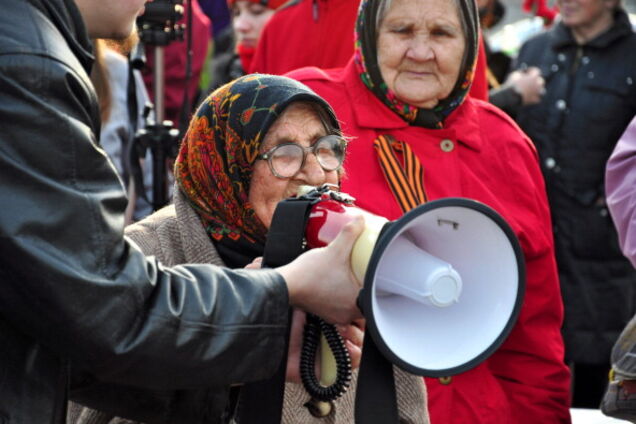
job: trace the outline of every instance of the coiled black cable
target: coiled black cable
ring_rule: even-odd
[[[300,359],[300,374],[301,380],[306,390],[314,399],[325,402],[333,401],[343,395],[348,389],[351,379],[351,360],[343,339],[334,325],[326,323],[325,321],[315,315],[307,314],[306,323],[304,328],[303,343]],[[336,364],[336,381],[329,386],[323,386],[319,381],[315,373],[315,362],[317,350],[319,345],[321,332],[325,335],[326,340],[333,354]]]

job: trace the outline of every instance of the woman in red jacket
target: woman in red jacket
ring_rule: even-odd
[[[563,361],[563,343],[560,332],[563,310],[556,271],[550,219],[543,181],[532,143],[504,113],[489,104],[466,96],[471,84],[477,52],[478,18],[474,0],[363,0],[356,25],[356,53],[345,69],[324,71],[316,68],[305,68],[289,74],[311,87],[332,105],[342,123],[344,133],[352,139],[349,145],[342,190],[354,196],[359,206],[393,220],[414,206],[427,200],[453,196],[472,198],[493,207],[511,224],[522,245],[527,269],[527,287],[521,314],[509,338],[488,360],[471,370],[455,376],[426,380],[429,393],[429,408],[432,424],[532,424],[569,423],[569,372]],[[437,325],[433,321],[421,325]]]

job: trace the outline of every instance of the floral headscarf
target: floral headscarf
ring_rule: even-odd
[[[249,188],[255,161],[261,144],[270,127],[290,103],[300,101],[309,101],[324,109],[335,128],[339,128],[334,112],[324,100],[303,84],[286,77],[270,75],[254,74],[241,77],[217,89],[199,107],[182,142],[175,166],[175,178],[179,188],[200,217],[205,228],[225,262],[231,267],[242,267],[254,258],[263,254],[264,243],[267,230],[248,201]]]
[[[444,119],[463,102],[470,88],[473,78],[478,49],[478,35],[479,29],[478,14],[475,0],[458,0],[461,18],[467,42],[458,80],[448,97],[442,100],[432,109],[420,108],[401,102],[387,86],[381,75],[377,59],[377,41],[378,29],[376,23],[376,18],[379,8],[388,0],[361,0],[356,24],[354,60],[363,82],[368,88],[394,112],[412,125],[430,128],[442,128]],[[452,0],[438,0],[442,1],[454,1]]]

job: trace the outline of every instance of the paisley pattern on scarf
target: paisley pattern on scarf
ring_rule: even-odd
[[[285,77],[257,74],[244,76],[221,87],[209,95],[194,114],[180,148],[175,164],[174,174],[178,186],[201,219],[207,232],[228,265],[233,266],[244,266],[257,256],[262,255],[267,229],[256,215],[255,210],[248,200],[248,196],[253,167],[262,142],[271,126],[289,104],[296,101],[307,101],[319,104],[325,110],[335,126],[340,128],[333,111],[325,101],[303,84]]]
[[[381,4],[387,0],[361,0],[355,32],[354,61],[363,82],[384,104],[410,124],[428,128],[443,128],[445,118],[463,102],[472,84],[477,57],[479,25],[476,4],[474,0],[459,0],[460,6],[460,14],[466,34],[467,43],[462,64],[460,68],[459,78],[449,96],[441,101],[432,109],[420,108],[400,101],[388,87],[381,74],[377,59],[377,38],[376,15]]]

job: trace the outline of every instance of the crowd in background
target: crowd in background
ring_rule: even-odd
[[[605,179],[606,165],[622,135],[633,146],[636,111],[636,35],[622,0],[559,0],[554,4],[526,2],[529,16],[536,12],[542,19],[542,28],[521,44],[514,55],[493,49],[489,42],[506,16],[506,4],[496,0],[476,0],[475,17],[464,1],[448,2],[458,6],[467,44],[448,44],[449,49],[416,52],[412,62],[425,61],[428,54],[459,65],[443,94],[418,94],[408,82],[390,79],[392,53],[399,55],[400,43],[422,29],[414,27],[388,29],[390,44],[382,44],[384,27],[376,22],[377,2],[349,0],[186,0],[183,22],[192,21],[191,40],[174,41],[165,48],[165,115],[185,137],[183,143],[191,143],[196,135],[191,119],[215,113],[205,109],[209,94],[249,73],[287,75],[309,86],[333,107],[345,138],[350,138],[342,182],[334,176],[343,190],[357,197],[360,206],[392,220],[429,199],[458,195],[479,199],[501,212],[520,237],[527,263],[529,282],[523,311],[510,338],[494,356],[476,369],[448,379],[425,379],[431,423],[568,423],[568,407],[598,408],[607,385],[612,345],[636,311],[636,282],[633,210],[620,209],[622,198],[614,190],[629,190],[615,174],[622,164],[615,158],[630,157],[629,148],[617,149],[610,175]],[[152,214],[152,153],[138,147],[135,134],[153,118],[145,106],[154,100],[153,46],[146,43],[147,65],[139,72],[126,61],[127,46],[95,40],[98,58],[92,77],[99,94],[102,123],[101,141],[129,191],[128,224]],[[376,152],[384,149],[396,158],[413,158],[424,170],[415,176],[425,183],[413,188],[415,203],[401,202],[391,179],[379,168]],[[187,208],[183,190],[175,192],[176,213],[203,213],[205,226],[219,218],[219,212]],[[175,181],[183,187],[185,174],[172,176],[173,160],[165,161],[168,193]],[[204,262],[228,263],[234,256],[220,252]],[[424,140],[435,140],[444,139],[434,150],[418,146]],[[191,261],[187,252],[169,260],[169,265]],[[134,239],[145,228],[137,226],[128,231]],[[431,109],[428,95],[444,100]],[[258,254],[231,265],[244,267]],[[405,2],[394,0],[388,16]],[[185,159],[181,149],[176,170]],[[634,165],[623,172],[634,175]]]

